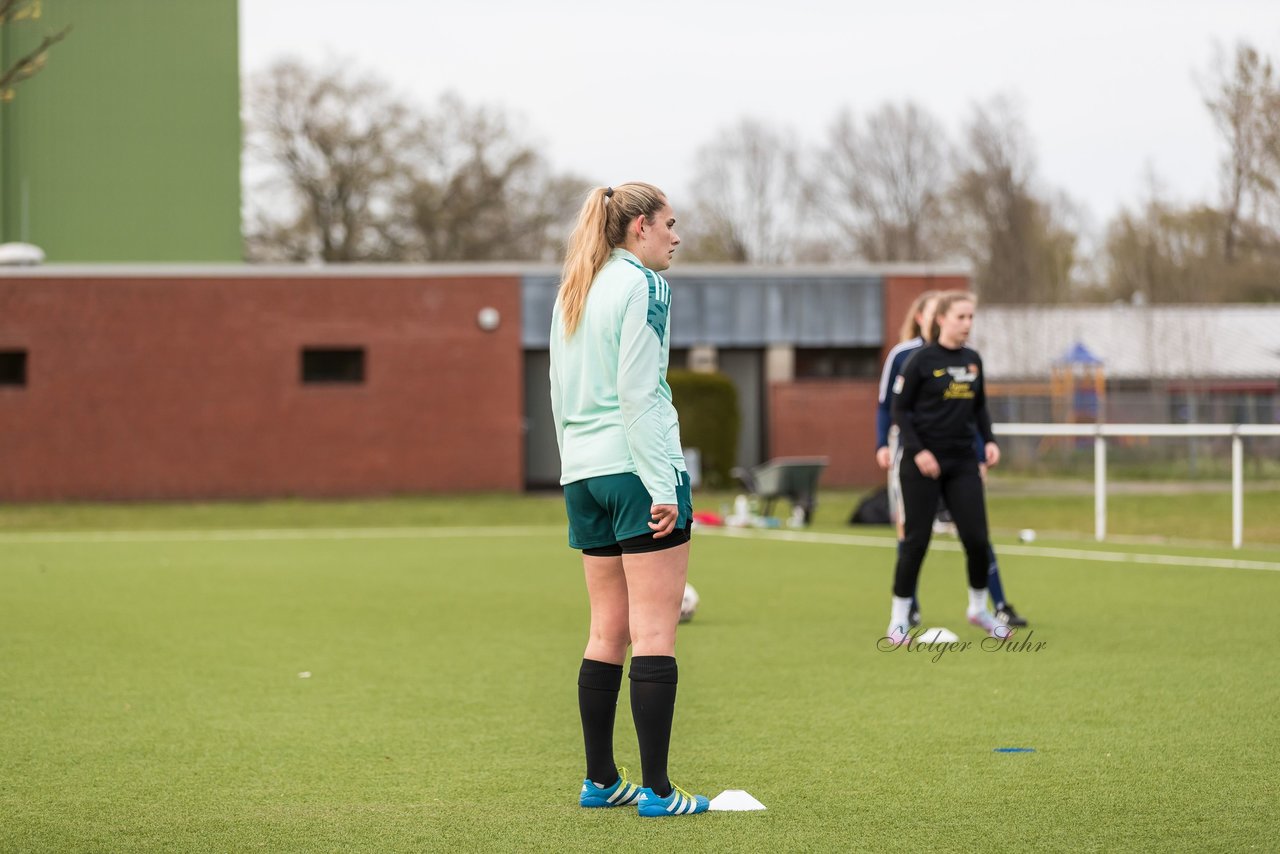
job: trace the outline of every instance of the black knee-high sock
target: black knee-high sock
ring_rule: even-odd
[[[615,782],[618,776],[613,753],[614,722],[623,669],[622,665],[583,659],[578,680],[578,695],[586,757],[586,775],[591,781],[607,786]]]
[[[678,678],[676,658],[668,656],[632,656],[630,669],[632,709],[642,764],[643,785],[662,797],[670,796],[671,788],[667,773],[668,753]]]

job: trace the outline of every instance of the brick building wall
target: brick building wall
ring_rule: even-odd
[[[884,313],[883,320],[885,332],[881,354],[881,361],[885,360],[890,349],[899,342],[899,332],[904,318],[912,303],[920,294],[928,290],[969,290],[971,286],[969,278],[965,276],[886,276],[884,280]]]
[[[228,274],[199,276],[50,275],[0,277],[0,350],[26,352],[26,384],[0,385],[0,501],[361,495],[457,490],[519,490],[523,485],[520,284],[518,275],[440,277]],[[364,348],[365,376],[361,384],[302,384],[301,349],[316,346]],[[492,333],[479,329],[476,315],[484,306],[498,309],[503,321]]]
[[[875,416],[878,386],[874,381],[846,380],[805,380],[789,383],[775,383],[770,386],[770,456],[828,456],[829,463],[821,478],[822,486],[863,486],[881,482],[884,476],[874,460]]]
[[[871,380],[805,380],[771,383],[769,390],[769,457],[792,456],[827,456],[830,462],[821,479],[822,486],[869,486],[883,483],[885,475],[874,460],[878,378]],[[897,341],[902,320],[915,298],[926,290],[968,289],[970,284],[967,276],[886,275],[883,282],[884,330],[881,364]]]

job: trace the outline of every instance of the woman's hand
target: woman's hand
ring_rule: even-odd
[[[889,446],[882,446],[876,450],[875,458],[877,463],[882,470],[887,470],[891,467],[892,457]]]
[[[987,467],[994,467],[999,463],[1000,457],[1000,451],[998,445],[992,441],[985,444],[985,458]]]
[[[914,460],[917,468],[921,474],[933,479],[937,479],[940,475],[940,467],[934,455],[929,450],[923,450],[915,455]]]
[[[651,516],[654,521],[649,523],[649,527],[654,531],[653,535],[655,539],[664,537],[671,533],[678,519],[678,504],[654,504],[651,508]]]

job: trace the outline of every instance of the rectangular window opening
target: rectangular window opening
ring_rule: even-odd
[[[301,368],[303,384],[363,384],[365,380],[365,350],[361,347],[305,347],[302,351]]]
[[[795,347],[795,379],[864,379],[878,377],[880,369],[878,348],[813,348]]]
[[[27,383],[27,352],[23,350],[0,350],[0,386],[13,387],[25,387]]]

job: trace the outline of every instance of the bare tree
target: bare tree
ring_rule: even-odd
[[[829,130],[821,177],[815,179],[822,191],[823,206],[853,246],[858,256],[870,261],[920,261],[937,259],[943,250],[940,238],[942,203],[946,190],[948,145],[942,125],[919,106],[909,102],[899,106],[885,104],[869,116],[860,130],[851,112],[842,111]]]
[[[1256,223],[1247,219],[1238,224],[1239,236],[1235,259],[1228,264],[1225,255],[1226,211],[1204,203],[1180,206],[1166,197],[1158,181],[1151,177],[1147,197],[1137,211],[1123,210],[1113,218],[1107,229],[1105,249],[1108,296],[1136,303],[1199,303],[1273,301],[1280,299],[1280,260],[1264,249],[1275,237],[1268,237]]]
[[[1108,225],[1106,243],[1110,292],[1113,297],[1138,304],[1165,303],[1216,302],[1223,297],[1222,282],[1217,273],[1220,268],[1222,213],[1206,206],[1180,210],[1159,199],[1150,199],[1140,211],[1122,210]]]
[[[441,98],[438,110],[425,127],[424,156],[402,201],[410,231],[406,239],[412,254],[425,260],[505,260],[526,259],[554,260],[569,228],[581,195],[589,183],[586,179],[554,175],[544,158],[517,134],[505,114],[488,108],[471,108],[451,93]]]
[[[1239,43],[1230,55],[1218,50],[1210,73],[1198,81],[1206,106],[1226,146],[1220,165],[1221,183],[1219,203],[1181,205],[1167,198],[1153,176],[1147,197],[1137,210],[1122,210],[1107,227],[1105,254],[1109,296],[1141,303],[1252,301],[1273,301],[1280,298],[1280,238],[1274,225],[1280,210],[1280,79],[1271,60],[1246,43]]]
[[[1056,302],[1069,298],[1075,262],[1077,236],[1069,225],[1071,204],[1061,193],[1055,201],[1037,194],[1033,185],[1034,165],[1030,141],[1017,108],[1006,98],[997,98],[984,105],[976,105],[966,128],[948,200],[948,219],[951,243],[970,258],[975,270],[975,286],[985,301],[996,303]]]
[[[470,260],[527,259],[554,260],[572,221],[585,179],[553,174],[543,158],[515,132],[501,111],[470,107],[454,94],[442,97],[434,113],[421,112],[393,96],[384,82],[339,68],[317,70],[285,60],[254,80],[250,88],[245,174],[263,176],[251,181],[246,208],[246,253],[251,260],[299,261]]]
[[[71,27],[67,26],[58,32],[46,34],[35,48],[6,65],[0,65],[0,103],[14,100],[16,85],[32,77],[45,66],[49,49],[69,34]],[[0,0],[0,28],[8,26],[12,23],[38,19],[41,14],[40,0]]]
[[[1222,162],[1223,247],[1226,264],[1237,261],[1242,229],[1251,215],[1256,216],[1260,207],[1276,196],[1280,156],[1280,87],[1271,60],[1249,45],[1241,42],[1229,61],[1219,52],[1211,78],[1205,86],[1205,103],[1228,148]]]
[[[800,147],[790,132],[748,117],[717,136],[717,141],[702,146],[695,155],[695,176],[693,182],[693,214],[685,236],[689,249],[687,259],[761,263],[784,263],[796,259],[796,247],[802,243],[804,203],[809,196],[800,170]]]
[[[249,220],[248,250],[252,260],[317,260],[330,261],[385,260],[399,254],[391,225],[396,197],[403,192],[415,142],[421,137],[421,118],[389,93],[382,82],[372,77],[356,77],[341,66],[316,72],[294,61],[281,61],[270,68],[250,86],[247,155],[251,165],[268,173],[267,179],[255,189]]]

